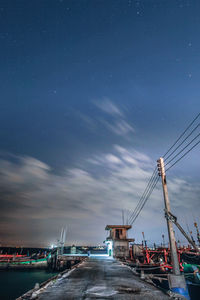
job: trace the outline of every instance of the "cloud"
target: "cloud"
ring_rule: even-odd
[[[132,132],[133,133],[135,131],[131,125],[129,124],[124,120],[120,120],[114,121],[111,123],[110,123],[107,121],[103,120],[102,123],[104,123],[105,126],[111,131],[117,135],[124,136],[125,136]]]
[[[100,100],[94,102],[97,107],[104,112],[111,115],[116,116],[121,116],[121,117],[123,116],[123,112],[108,98],[104,98]]]
[[[119,136],[126,137],[131,133],[135,132],[134,128],[129,124],[125,117],[124,113],[108,98],[104,98],[94,102],[94,103],[102,112],[106,113],[107,117],[104,114],[104,118],[100,118],[101,123],[108,129],[113,133]]]
[[[32,157],[18,157],[17,161],[0,160],[0,186],[1,190],[0,197],[1,204],[0,219],[0,231],[1,239],[8,243],[22,243],[47,246],[50,241],[55,240],[59,235],[59,230],[67,224],[69,228],[67,239],[68,243],[74,242],[95,244],[103,241],[105,237],[104,227],[108,223],[121,223],[121,213],[122,209],[133,211],[137,204],[146,186],[154,168],[154,162],[144,153],[131,149],[127,149],[115,144],[109,153],[103,153],[97,156],[92,156],[85,163],[85,168],[66,168],[63,173],[58,175],[46,164]],[[166,231],[166,227],[163,210],[164,206],[161,185],[160,181],[133,227],[132,236],[141,241],[141,232],[145,231],[146,235],[155,241],[161,239],[162,233]],[[182,178],[173,177],[168,179],[169,194],[171,202],[172,212],[184,222],[183,217],[194,206],[195,213],[199,212],[199,200],[200,188],[195,183],[191,183]]]
[[[100,115],[98,110],[98,116],[95,116],[95,113],[91,116],[85,114],[79,111],[73,111],[74,115],[80,120],[78,121],[84,122],[85,126],[91,131],[100,133],[99,132],[99,128],[101,132],[101,130],[100,126],[103,125],[105,131],[105,127],[107,129],[114,134],[121,137],[127,138],[130,135],[128,134],[132,134],[136,131],[127,119],[126,121],[126,117],[123,111],[115,104],[108,98],[104,98],[102,99],[96,100],[91,103],[94,105],[100,110],[101,114]]]
[[[120,164],[121,162],[121,160],[116,156],[112,154],[108,154],[104,157],[108,160],[107,161],[113,164]]]
[[[94,119],[83,113],[79,111],[75,111],[75,110],[73,111],[75,116],[80,120],[86,124],[87,128],[92,131],[95,131],[97,127],[97,125]]]
[[[143,153],[139,152],[134,149],[130,149],[128,150],[123,147],[119,146],[120,145],[115,145],[114,148],[123,160],[128,164],[136,165],[140,165],[141,168],[149,167],[151,168],[153,167],[153,163],[149,157]]]

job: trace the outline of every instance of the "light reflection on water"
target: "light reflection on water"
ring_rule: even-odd
[[[17,271],[13,270],[3,271],[1,269],[0,274],[0,299],[7,300],[11,300],[15,299],[34,287],[36,282],[37,283],[41,283],[52,277],[56,275],[58,273],[47,272],[49,271],[44,270],[22,271]]]

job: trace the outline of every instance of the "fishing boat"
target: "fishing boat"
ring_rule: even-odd
[[[140,274],[141,277],[146,278],[152,281],[152,283],[168,292],[169,288],[168,275],[172,273],[173,267],[171,263],[171,256],[170,249],[166,247],[157,247],[151,248],[147,247],[145,240],[142,244],[138,245],[132,245],[130,248],[130,257],[131,259],[128,263],[134,270],[136,274]],[[196,252],[189,246],[187,247],[178,247],[177,251],[179,263],[181,273],[184,274],[188,288],[191,299],[199,299],[200,291],[200,254]]]
[[[2,255],[1,253],[0,258],[0,269],[35,269],[33,268],[43,269],[47,268],[47,261],[50,256],[51,255],[46,256],[42,255],[37,255],[35,254],[30,256],[22,255],[17,255],[19,254],[13,255],[6,255],[8,254]]]

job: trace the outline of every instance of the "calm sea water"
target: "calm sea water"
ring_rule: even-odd
[[[54,276],[59,273],[54,273],[44,270],[24,271],[20,271],[10,270],[8,271],[0,271],[0,299],[5,300],[11,300],[15,299],[34,287],[36,282],[37,283],[41,283]]]

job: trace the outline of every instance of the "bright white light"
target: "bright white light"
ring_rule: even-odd
[[[109,256],[113,256],[113,241],[106,241],[105,243],[107,244],[108,250],[108,254]]]

